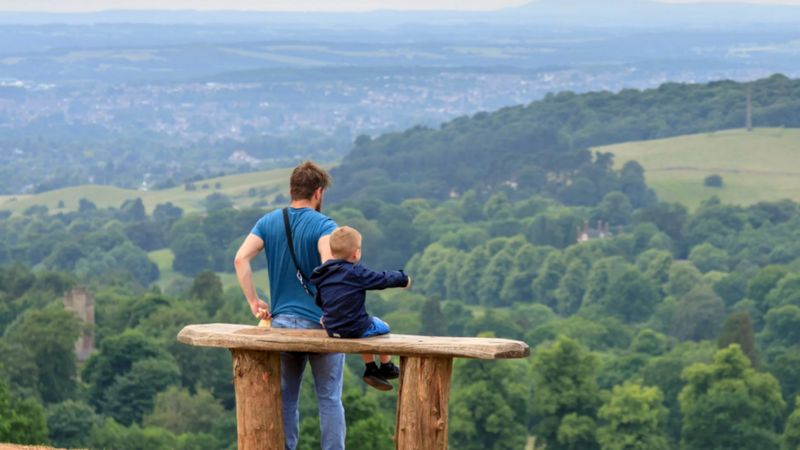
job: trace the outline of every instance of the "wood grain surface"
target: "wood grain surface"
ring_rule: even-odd
[[[238,450],[284,450],[284,438],[281,397],[280,364],[280,354],[276,352],[269,352],[235,349],[231,351],[233,356],[233,375],[236,398],[238,441]]]
[[[322,330],[268,329],[254,326],[230,324],[203,324],[186,326],[178,335],[178,340],[183,343],[195,346],[254,350],[271,352],[278,351],[288,351],[330,353],[362,353],[385,354],[404,356],[435,356],[458,357],[493,360],[498,359],[523,358],[529,355],[529,348],[526,343],[507,339],[421,336],[391,334],[369,338],[353,339],[345,339],[331,338]]]

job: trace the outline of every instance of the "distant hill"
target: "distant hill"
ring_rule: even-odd
[[[13,213],[21,213],[31,206],[38,205],[46,205],[51,213],[75,211],[81,198],[85,198],[95,203],[97,207],[118,207],[126,200],[141,198],[148,213],[152,213],[156,205],[170,202],[188,212],[205,210],[204,201],[210,194],[217,193],[227,195],[238,207],[248,207],[258,201],[272,201],[280,194],[287,195],[286,190],[291,169],[278,169],[267,171],[250,173],[214,178],[193,182],[195,190],[187,190],[185,184],[169,189],[146,191],[123,189],[111,186],[87,185],[72,187],[26,196],[0,196],[0,210],[7,210]],[[64,204],[63,209],[58,206],[62,200]]]
[[[645,169],[646,180],[662,200],[681,203],[693,208],[703,200],[715,195],[726,203],[748,205],[763,201],[773,201],[787,198],[800,202],[800,129],[763,128],[749,133],[743,130],[735,130],[713,133],[707,133],[659,140],[635,142],[594,148],[595,151],[614,153],[615,165],[620,168],[627,160],[637,160]],[[704,179],[711,174],[719,174],[723,180],[723,188],[704,187]]]
[[[608,144],[655,139],[744,127],[747,84],[728,81],[703,84],[666,83],[654,90],[625,90],[618,93],[596,92],[579,95],[568,92],[550,96],[525,106],[518,106],[456,119],[436,129],[417,127],[401,133],[386,134],[374,139],[362,137],[357,140],[354,149],[333,172],[337,181],[331,192],[331,199],[363,201],[372,197],[395,202],[414,197],[443,199],[472,189],[482,193],[505,189],[523,196],[541,192],[568,204],[593,205],[606,193],[615,190],[626,191],[635,207],[647,200],[640,186],[633,188],[628,184],[640,176],[640,170],[632,166],[630,173],[612,174],[604,156],[593,157],[588,148]],[[800,81],[776,75],[752,83],[753,121],[756,126],[800,127]]]

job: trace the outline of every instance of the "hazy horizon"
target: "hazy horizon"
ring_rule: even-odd
[[[83,0],[69,3],[52,0],[0,0],[0,12],[74,13],[126,10],[165,10],[220,11],[224,10],[235,11],[340,12],[374,11],[381,10],[419,11],[434,10],[467,11],[481,11],[498,10],[535,2],[528,0],[349,0],[344,0],[333,3],[316,0],[275,0],[267,2],[258,0],[173,0],[166,2],[155,0]],[[656,0],[663,3],[732,3],[766,5],[789,5],[800,6],[800,0]]]

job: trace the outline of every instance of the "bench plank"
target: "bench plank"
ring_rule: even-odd
[[[388,354],[403,356],[437,356],[470,358],[491,360],[498,359],[521,358],[528,356],[530,351],[528,345],[523,342],[505,339],[490,338],[436,337],[392,334],[360,339],[345,339],[331,338],[322,330],[305,330],[266,328],[246,325],[228,324],[203,324],[186,326],[178,335],[178,341],[194,346],[267,351],[279,351]]]

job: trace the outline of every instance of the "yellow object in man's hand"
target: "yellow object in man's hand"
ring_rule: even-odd
[[[258,327],[269,328],[271,328],[271,321],[272,323],[271,317],[269,318],[260,320]]]

